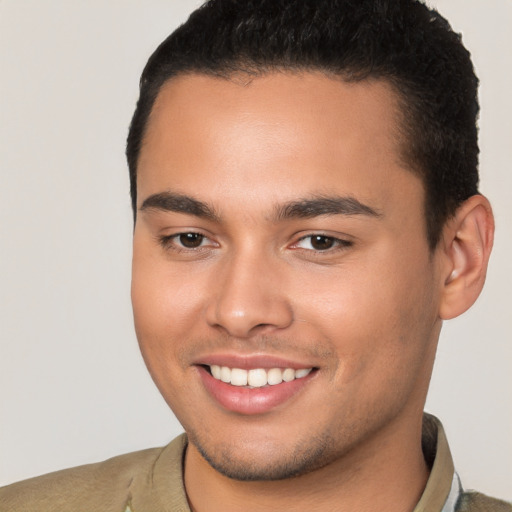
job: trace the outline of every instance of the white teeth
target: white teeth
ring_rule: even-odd
[[[231,380],[231,371],[229,367],[223,367],[225,366],[221,367],[221,371],[220,380],[226,383],[229,383]]]
[[[252,369],[248,371],[248,385],[252,387],[261,387],[267,385],[267,372],[263,369]]]
[[[221,378],[221,370],[220,366],[216,365],[211,365],[210,368],[211,372],[215,379],[220,380]]]
[[[267,370],[261,368],[248,370],[237,368],[230,368],[225,366],[211,365],[210,370],[213,377],[218,380],[236,386],[248,386],[253,388],[257,388],[269,385],[277,385],[283,382],[290,382],[294,380],[306,377],[312,370],[312,368],[304,368],[296,370],[289,368],[284,369],[278,368],[274,368]]]
[[[295,378],[302,378],[306,376],[311,372],[312,368],[307,368],[309,369],[300,369],[295,371]]]
[[[284,370],[283,375],[283,380],[286,382],[290,382],[295,379],[295,371],[293,370],[294,369],[288,368]]]
[[[273,368],[268,371],[267,376],[267,381],[269,385],[275,385],[279,384],[283,381],[283,377],[282,372],[279,368]]]
[[[248,372],[245,370],[237,368],[233,368],[231,371],[231,384],[237,386],[246,386],[248,383]]]

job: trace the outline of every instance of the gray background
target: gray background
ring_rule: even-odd
[[[0,8],[0,484],[168,442],[181,429],[150,380],[138,351],[132,325],[129,291],[131,246],[131,224],[127,172],[123,153],[127,128],[136,98],[139,73],[151,51],[199,2],[192,0],[2,0]],[[481,156],[482,190],[493,201],[497,222],[497,237],[486,289],[473,310],[444,326],[427,409],[443,418],[457,467],[465,485],[512,500],[512,377],[512,332],[510,292],[512,288],[512,177],[512,94],[511,49],[512,3],[506,0],[438,0],[434,3],[463,34],[481,78]]]

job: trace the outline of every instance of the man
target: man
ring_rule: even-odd
[[[462,491],[440,422],[422,414],[442,321],[460,315],[474,303],[482,288],[494,234],[490,203],[477,192],[476,80],[467,52],[441,17],[416,1],[219,1],[208,2],[155,51],[141,78],[141,96],[131,125],[127,148],[135,221],[132,297],[137,335],[149,372],[187,433],[163,449],[148,450],[6,487],[0,495],[5,510],[369,510],[392,511],[512,510],[505,502]]]

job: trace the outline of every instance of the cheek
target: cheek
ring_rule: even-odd
[[[132,277],[132,302],[137,333],[144,336],[149,334],[153,337],[166,334],[170,338],[172,333],[186,329],[197,315],[201,297],[200,276],[195,273],[187,272],[187,269],[171,265],[161,258],[156,258],[135,247],[134,251]]]
[[[201,311],[200,304],[201,299],[196,276],[171,266],[168,262],[160,257],[156,257],[144,247],[139,246],[135,242],[134,247],[131,296],[136,334],[143,357],[152,376],[158,385],[159,375],[165,380],[175,372],[168,371],[171,366],[177,371],[185,366],[181,362],[180,353],[184,344],[193,332]]]
[[[342,377],[345,383],[363,375],[368,378],[400,371],[405,367],[421,364],[422,355],[432,338],[436,316],[432,285],[432,272],[425,260],[424,252],[415,259],[413,255],[406,262],[389,251],[383,251],[379,254],[375,252],[365,261],[364,254],[356,264],[337,269],[335,274],[317,275],[314,280],[315,287],[303,286],[293,294],[301,299],[301,304],[296,306],[298,319],[305,325],[310,324],[326,339],[337,354],[339,363],[344,369],[336,374]]]
[[[144,251],[134,248],[132,279],[132,302],[136,334],[145,363],[154,382],[169,406],[178,411],[187,403],[190,390],[187,386],[185,375],[187,367],[180,355],[193,327],[194,319],[196,317],[194,296],[189,285],[175,275],[169,272],[169,266],[147,255]]]

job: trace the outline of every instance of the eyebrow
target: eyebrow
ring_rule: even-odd
[[[198,200],[186,195],[166,191],[152,195],[145,199],[140,208],[139,211],[152,210],[156,210],[170,212],[182,213],[218,222],[220,218],[215,211],[215,209],[206,203]]]
[[[330,196],[318,195],[284,203],[275,207],[273,220],[278,221],[296,218],[312,218],[321,216],[338,215],[352,216],[361,215],[379,218],[383,215],[378,211],[350,196]],[[212,206],[207,203],[186,195],[167,191],[154,194],[145,199],[139,210],[155,210],[180,213],[191,215],[220,223],[220,217]]]
[[[361,215],[379,218],[383,215],[376,209],[362,203],[353,197],[349,196],[326,196],[320,195],[289,202],[276,208],[275,216],[277,220],[281,220],[295,218],[311,218],[319,216],[338,215],[344,215],[348,216]]]

